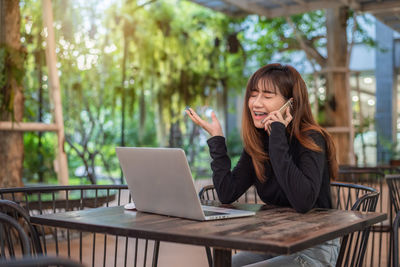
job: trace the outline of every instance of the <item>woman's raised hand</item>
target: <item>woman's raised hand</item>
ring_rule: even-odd
[[[212,119],[211,123],[204,120],[191,108],[187,108],[185,111],[190,118],[193,122],[201,127],[206,131],[212,136],[223,136],[222,127],[215,114],[213,110],[211,114],[211,119]]]
[[[262,122],[264,124],[264,128],[268,133],[269,135],[271,132],[271,126],[272,122],[276,122],[274,121],[280,122],[285,125],[286,128],[290,122],[291,122],[293,118],[290,112],[290,108],[287,108],[285,112],[285,118],[283,118],[282,114],[278,111],[274,111],[269,114]]]

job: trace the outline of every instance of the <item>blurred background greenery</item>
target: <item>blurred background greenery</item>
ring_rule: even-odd
[[[276,59],[273,55],[280,54],[279,61],[301,65],[304,58],[294,63],[290,53],[299,50],[293,30],[283,17],[271,20],[256,16],[233,18],[189,2],[176,0],[118,1],[93,0],[79,1],[53,0],[54,24],[56,35],[56,50],[62,95],[70,184],[87,183],[123,183],[115,151],[116,146],[182,147],[185,151],[195,179],[210,178],[210,160],[206,143],[208,136],[186,117],[184,112],[185,106],[191,106],[206,116],[212,108],[222,122],[227,138],[228,150],[235,164],[241,152],[240,123],[237,113],[243,107],[239,100],[250,74],[259,67]],[[41,2],[36,0],[24,0],[20,2],[21,20],[21,41],[26,49],[25,69],[23,85],[25,97],[25,121],[52,122],[45,57],[45,41],[46,32],[43,28]],[[23,183],[58,183],[53,167],[57,138],[55,133],[26,132],[24,136],[25,152]],[[293,21],[317,49],[326,46],[325,14],[323,10],[292,16]],[[362,27],[363,23],[358,23],[356,29],[358,41],[373,45],[373,41]],[[323,107],[324,97],[313,97],[311,103]],[[323,124],[325,115],[321,110],[318,114],[319,121]],[[305,80],[312,86],[313,75],[305,76]],[[368,20],[361,15],[359,19],[368,25]],[[349,16],[349,28],[353,17]]]

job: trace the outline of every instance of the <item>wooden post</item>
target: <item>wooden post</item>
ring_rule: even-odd
[[[348,133],[335,133],[334,138],[337,148],[339,164],[351,164],[355,161],[352,152],[352,141],[351,118],[349,84],[349,71],[347,65],[348,46],[346,32],[348,13],[348,7],[326,9],[327,40],[328,65],[327,78],[328,86],[327,99],[330,104],[327,110],[327,116],[334,119],[333,123],[335,127],[344,127],[348,129]]]
[[[65,138],[64,135],[64,126],[62,110],[62,106],[60,88],[60,84],[56,64],[55,41],[53,22],[52,4],[50,0],[42,0],[43,17],[44,25],[47,30],[46,43],[46,61],[48,68],[49,80],[51,96],[54,106],[54,119],[58,129],[58,138],[57,157],[55,161],[55,169],[58,176],[58,180],[61,185],[68,185],[68,170],[67,159],[64,147]]]

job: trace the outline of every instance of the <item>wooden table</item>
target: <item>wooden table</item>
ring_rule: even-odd
[[[378,213],[363,213],[359,212],[329,209],[315,209],[305,214],[296,213],[294,209],[255,204],[234,204],[234,207],[244,209],[257,211],[256,216],[241,218],[203,222],[139,212],[124,210],[123,206],[113,207],[105,207],[78,211],[32,216],[30,222],[37,224],[94,232],[187,244],[214,247],[214,266],[231,266],[231,249],[255,251],[274,254],[291,254],[302,250],[365,228],[386,219],[386,214]]]

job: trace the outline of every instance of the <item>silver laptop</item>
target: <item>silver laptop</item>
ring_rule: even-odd
[[[207,206],[202,206],[196,192],[192,176],[184,151],[178,148],[146,148],[124,147],[117,147],[116,152],[134,202],[136,209],[140,211],[203,221],[255,215],[256,212]]]

